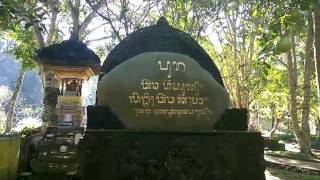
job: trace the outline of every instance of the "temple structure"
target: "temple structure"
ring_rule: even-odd
[[[96,54],[79,41],[69,40],[41,49],[36,56],[41,70],[45,94],[44,101],[44,114],[43,118],[45,133],[37,148],[37,156],[31,160],[31,166],[35,175],[40,175],[40,179],[47,179],[53,177],[60,179],[72,178],[105,180],[139,179],[143,180],[156,179],[194,180],[203,179],[248,179],[265,180],[265,167],[263,139],[260,132],[247,132],[247,110],[230,108],[228,92],[223,83],[219,70],[205,50],[189,35],[170,26],[164,17],[161,17],[155,25],[139,29],[129,35],[115,46],[106,59],[100,71],[100,60]],[[87,117],[84,109],[81,93],[83,82],[99,72],[99,81],[97,85],[96,104],[87,107]],[[86,132],[83,137],[86,116],[87,118]]]
[[[86,45],[79,41],[71,40],[67,40],[59,44],[55,44],[51,46],[42,49],[38,52],[36,60],[40,67],[42,73],[41,75],[45,92],[44,104],[45,108],[43,119],[47,127],[83,127],[84,114],[85,115],[81,93],[83,82],[87,80],[92,76],[98,74],[100,67],[100,61],[97,55],[91,50],[86,47]]]
[[[36,61],[40,68],[44,89],[44,111],[43,116],[44,138],[40,143],[38,156],[34,159],[30,161],[33,171],[39,174],[50,173],[67,174],[76,172],[78,168],[77,159],[77,145],[84,131],[85,120],[86,114],[82,94],[82,84],[94,75],[97,75],[100,70],[100,60],[96,54],[91,50],[87,48],[85,44],[79,41],[73,40],[66,40],[66,41],[43,48],[38,51]]]

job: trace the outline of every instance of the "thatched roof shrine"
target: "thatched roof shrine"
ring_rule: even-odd
[[[54,44],[50,46],[46,47],[43,48],[38,51],[37,54],[36,62],[40,64],[46,65],[59,66],[65,66],[78,67],[76,66],[85,67],[90,67],[95,74],[98,74],[100,71],[100,60],[98,56],[82,42],[81,41],[73,40],[65,40],[58,44]]]

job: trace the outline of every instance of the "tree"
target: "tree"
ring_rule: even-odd
[[[9,52],[13,53],[16,57],[22,64],[16,84],[15,90],[13,92],[12,96],[9,101],[9,106],[7,116],[6,132],[11,132],[12,127],[16,104],[23,83],[24,77],[26,70],[31,69],[35,67],[33,60],[35,50],[39,47],[43,47],[44,43],[39,43],[37,48],[36,42],[34,38],[34,32],[39,32],[41,28],[38,22],[43,18],[45,14],[49,15],[51,11],[52,19],[54,19],[55,13],[57,13],[56,9],[57,1],[52,1],[41,4],[41,7],[37,7],[38,5],[37,1],[29,1],[25,4],[18,0],[13,1],[1,1],[0,5],[0,9],[6,10],[3,13],[2,20],[4,20],[0,27],[5,33],[1,34],[4,36],[9,37],[10,40],[14,41],[14,44],[10,47]],[[54,29],[50,28],[48,35],[48,41],[51,41],[54,33]],[[55,22],[51,22],[51,27],[55,27]],[[31,26],[33,26],[33,31],[31,30]]]
[[[262,17],[257,17],[255,9],[255,3],[251,1],[233,1],[227,3],[223,8],[223,10],[211,27],[210,27],[217,37],[218,43],[214,47],[215,49],[212,57],[215,59],[217,64],[220,68],[224,83],[230,95],[232,106],[236,108],[247,108],[249,111],[250,123],[250,127],[255,127],[255,130],[259,128],[257,124],[259,115],[259,106],[256,100],[258,95],[262,92],[265,84],[267,73],[271,66],[267,63],[259,60],[257,41],[259,27]]]
[[[312,53],[313,31],[313,22],[311,14],[309,13],[308,18],[307,37],[305,45],[304,70],[304,74],[303,79],[304,77],[303,88],[303,93],[302,112],[301,129],[299,125],[297,112],[296,85],[297,78],[296,71],[296,67],[292,59],[292,55],[295,56],[294,51],[287,52],[288,66],[289,85],[290,93],[290,100],[291,108],[290,110],[292,126],[296,137],[299,143],[301,150],[301,152],[308,155],[312,153],[311,151],[310,132],[309,122],[310,104],[310,92],[311,88],[310,84],[311,78],[311,67]]]
[[[266,17],[265,22],[266,26],[261,38],[262,40],[260,44],[262,47],[262,52],[270,59],[276,59],[288,69],[289,100],[290,108],[290,120],[294,134],[300,146],[301,152],[307,155],[311,155],[309,118],[310,110],[310,95],[311,67],[310,63],[312,59],[311,55],[313,38],[313,30],[312,17],[310,14],[310,10],[312,6],[312,2],[281,1],[269,1],[262,3],[258,6],[262,14]],[[304,52],[299,50],[296,42],[305,39],[304,48],[305,48]],[[303,84],[299,83],[299,79],[300,73],[303,79]],[[305,62],[303,68],[299,65],[301,62]],[[302,104],[302,109],[298,108],[300,103]],[[302,88],[302,92],[298,90]],[[285,58],[287,62],[283,61]]]
[[[288,115],[289,110],[288,109],[288,102],[287,93],[288,87],[287,72],[286,68],[279,65],[273,65],[267,70],[267,74],[263,76],[266,79],[258,86],[259,92],[253,96],[256,98],[253,101],[253,106],[257,106],[256,108],[260,117],[264,119],[271,119],[271,128],[269,132],[270,134],[270,138],[272,138],[280,123],[285,123],[285,119]],[[262,76],[257,76],[260,77]]]
[[[304,60],[303,91],[302,112],[302,127],[301,129],[306,142],[307,142],[307,147],[302,150],[307,151],[311,149],[310,132],[309,122],[310,108],[311,88],[311,73],[312,68],[311,64],[313,59],[313,33],[314,35],[313,26],[313,19],[312,14],[310,11],[307,16],[307,36],[305,45]],[[305,153],[309,153],[311,152],[307,152]]]
[[[14,43],[10,50],[21,62],[22,65],[17,82],[16,87],[10,100],[10,104],[7,116],[7,124],[6,131],[9,132],[12,127],[13,118],[17,99],[23,83],[24,75],[26,70],[35,67],[34,61],[33,60],[36,50],[50,45],[54,42],[61,40],[61,33],[63,33],[58,26],[57,21],[65,21],[64,17],[68,17],[69,11],[71,15],[72,27],[70,38],[76,39],[83,38],[89,24],[96,15],[95,11],[85,11],[85,6],[80,4],[80,0],[68,0],[65,4],[58,0],[46,1],[28,1],[28,3],[23,3],[19,0],[12,1],[1,1],[0,5],[0,9],[4,10],[0,27],[3,31],[2,36],[9,37]],[[94,7],[98,9],[102,7],[104,0],[102,0]],[[49,19],[51,22],[46,23],[45,19]],[[85,17],[83,20],[79,17]],[[45,71],[40,72],[45,74]]]

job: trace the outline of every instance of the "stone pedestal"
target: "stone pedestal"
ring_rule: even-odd
[[[265,168],[263,153],[263,139],[260,133],[245,132],[209,131],[187,132],[170,132],[148,131],[130,131],[122,130],[118,131],[106,130],[87,130],[84,138],[80,142],[80,173],[81,179],[107,179],[118,180],[133,179],[148,180],[153,179],[176,180],[224,180],[228,179],[237,180],[247,179],[264,180],[265,178],[264,172]]]
[[[83,127],[83,122],[85,114],[83,105],[82,98],[81,96],[59,96],[58,98],[58,102],[56,107],[56,111],[58,123],[59,128],[60,127],[70,127],[68,126],[77,127]]]

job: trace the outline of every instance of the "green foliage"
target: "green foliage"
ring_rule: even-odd
[[[276,49],[274,49],[278,52],[282,53],[290,51],[292,48],[292,44],[289,38],[290,37],[284,37],[282,38],[278,41],[276,45]]]
[[[9,47],[8,52],[14,54],[16,58],[20,61],[23,67],[28,69],[36,67],[33,61],[35,52],[37,48],[31,27],[35,23],[41,21],[44,15],[43,10],[37,6],[37,1],[33,0],[29,1],[19,0],[14,0],[10,1],[4,0],[0,0],[0,12],[3,14],[0,17],[0,28],[2,32],[0,36],[14,43]]]
[[[283,134],[275,134],[273,138],[273,140],[282,141],[286,142],[287,143],[291,143],[295,141],[295,137],[293,133],[285,133]]]
[[[262,48],[260,53],[265,55],[265,57],[278,55],[286,52],[291,49],[291,42],[287,36],[286,38],[288,32],[291,31],[296,35],[300,35],[305,32],[303,28],[305,27],[306,19],[307,14],[311,11],[314,4],[315,0],[308,1],[298,0],[291,0],[287,1],[283,0],[272,0],[270,1],[258,1],[255,6],[255,10],[254,11],[256,15],[255,18],[259,19],[263,22],[260,25],[259,30],[261,35],[258,40],[260,48]]]
[[[39,22],[43,17],[43,11],[40,11],[39,7],[37,7],[37,1],[35,0],[27,0],[29,1],[21,0],[0,0],[0,28],[1,30],[14,29],[14,27],[18,24],[25,27],[27,29],[31,26],[36,22]]]
[[[263,107],[265,117],[270,117],[270,106],[271,104],[275,106],[276,114],[279,117],[285,117],[288,113],[289,109],[288,94],[289,94],[288,85],[287,63],[284,54],[292,49],[293,43],[291,36],[293,36],[295,40],[295,52],[297,64],[297,83],[296,81],[297,89],[297,93],[298,107],[301,106],[302,100],[302,93],[303,71],[304,49],[305,43],[307,15],[310,14],[316,1],[290,0],[273,0],[269,1],[258,1],[255,5],[255,18],[260,20],[257,42],[259,46],[259,60],[269,64],[273,67],[268,70],[268,82],[265,87],[266,91],[257,96],[258,98],[255,100],[259,106]],[[311,107],[316,105],[316,95],[313,89],[315,96],[311,96]],[[317,112],[315,106],[311,112]],[[298,108],[299,112],[302,108]],[[316,83],[312,80],[314,85]]]
[[[24,137],[28,137],[34,134],[39,133],[41,132],[40,128],[35,128],[25,127],[25,129],[24,127],[20,133],[21,136]]]
[[[202,34],[211,22],[218,17],[218,15],[222,10],[225,4],[220,0],[196,0],[198,1],[190,0],[176,0],[178,1],[165,0],[162,6],[162,15],[166,17],[170,25],[174,27],[190,34],[194,39],[198,40]]]
[[[271,119],[272,117],[272,108],[274,108],[275,114],[281,122],[281,117],[285,117],[288,112],[288,100],[287,96],[288,92],[288,88],[287,73],[286,69],[280,66],[273,65],[268,69],[264,70],[266,71],[265,77],[264,75],[265,80],[259,84],[259,91],[255,91],[258,93],[253,95],[255,96],[253,105],[257,106],[258,109],[262,118]]]
[[[20,60],[21,64],[22,64],[23,68],[31,69],[36,67],[35,62],[34,64],[35,53],[37,49],[37,45],[33,37],[33,32],[30,30],[26,30],[21,27],[17,26],[15,26],[13,30],[8,33],[8,37],[15,43],[7,50],[11,53],[14,54],[17,59]]]

